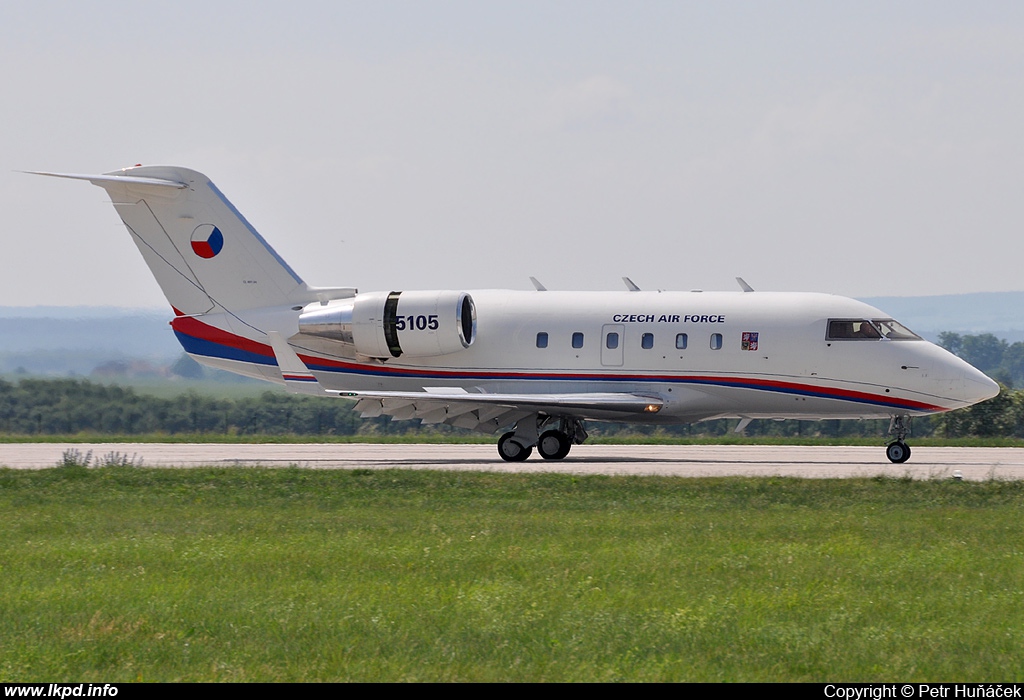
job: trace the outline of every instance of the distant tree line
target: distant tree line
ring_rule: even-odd
[[[1011,388],[1024,388],[1024,342],[1017,342],[1010,344],[990,333],[975,335],[963,335],[952,332],[944,332],[939,335],[937,344],[965,360],[1000,383]]]
[[[418,420],[392,421],[387,417],[361,419],[350,400],[290,395],[270,390],[257,397],[229,399],[205,396],[192,391],[167,399],[139,393],[130,388],[75,379],[49,379],[23,378],[17,381],[0,380],[0,435],[68,435],[88,433],[115,435],[184,434],[343,436],[362,434],[407,434],[422,430]],[[999,396],[967,409],[914,420],[914,436],[961,437],[1024,437],[1024,390],[1013,390],[1010,386],[1024,386],[1024,343],[1009,344],[990,334],[976,336],[942,333],[939,344],[1005,384]],[[888,420],[841,421],[837,420],[797,421],[755,420],[743,432],[749,436],[808,437],[883,437],[887,432]],[[726,435],[736,427],[736,420],[719,420],[670,426],[642,426],[627,424],[587,423],[592,435],[641,434],[689,437]],[[431,432],[463,433],[467,431],[442,425],[428,427]]]

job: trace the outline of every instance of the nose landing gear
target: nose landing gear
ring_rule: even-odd
[[[906,437],[911,432],[911,417],[908,415],[892,415],[888,434],[896,437],[886,448],[886,456],[892,463],[901,464],[905,462],[910,458],[911,452],[910,448],[904,441]]]
[[[901,441],[896,441],[889,444],[886,448],[886,456],[892,463],[901,464],[905,462],[909,459],[911,452],[910,447],[905,443]]]

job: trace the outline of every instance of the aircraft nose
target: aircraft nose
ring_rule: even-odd
[[[1000,393],[1000,387],[996,382],[980,371],[973,367],[969,367],[965,373],[965,400],[972,404],[978,403],[994,397]]]
[[[1000,389],[998,384],[982,372],[964,360],[936,346],[928,348],[933,354],[934,363],[927,374],[938,383],[934,385],[939,394],[949,398],[949,409],[966,407],[992,398],[999,394]]]

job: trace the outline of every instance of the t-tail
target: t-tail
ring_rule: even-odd
[[[355,290],[322,290],[309,287],[274,250],[210,180],[200,173],[186,168],[166,166],[140,166],[101,175],[46,173],[37,174],[85,180],[105,189],[171,306],[180,317],[224,312],[232,315],[252,308],[303,305],[326,297],[350,296]]]

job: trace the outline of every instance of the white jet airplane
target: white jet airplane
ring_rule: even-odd
[[[534,279],[535,291],[470,290],[358,292],[355,288],[320,288],[307,286],[206,176],[178,166],[135,167],[100,175],[37,173],[87,181],[104,188],[175,312],[170,325],[187,353],[202,364],[282,384],[295,393],[334,395],[354,399],[363,415],[420,420],[501,434],[497,450],[504,461],[525,461],[535,446],[544,459],[561,459],[587,438],[584,420],[667,424],[739,417],[741,430],[751,419],[863,419],[891,417],[887,459],[902,464],[911,454],[905,442],[912,417],[963,408],[997,395],[998,385],[974,367],[920,337],[876,308],[852,299],[827,294],[755,292],[740,278],[741,292],[644,292],[626,278],[627,292],[550,292]]]

